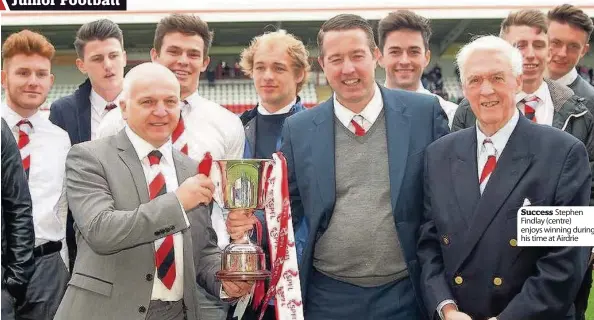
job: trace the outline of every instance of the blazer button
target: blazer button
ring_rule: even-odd
[[[461,285],[463,282],[463,278],[460,276],[456,276],[454,279],[454,280],[457,285]]]
[[[511,239],[509,242],[510,246],[515,247],[517,246],[517,240],[515,239]]]
[[[448,245],[450,244],[450,240],[448,236],[447,235],[443,235],[445,236],[442,236],[442,241],[444,245]]]
[[[153,275],[151,274],[146,274],[146,281],[152,281],[153,279]]]
[[[502,278],[498,277],[495,277],[493,280],[493,284],[496,286],[501,286],[502,284]]]
[[[146,308],[144,306],[140,306],[138,309],[139,313],[144,313],[146,312]]]

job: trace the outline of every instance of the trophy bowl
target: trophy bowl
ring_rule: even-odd
[[[248,209],[255,210],[264,208],[266,178],[268,170],[272,168],[273,161],[268,159],[240,159],[236,160],[213,160],[214,173],[220,181],[220,201],[223,208],[228,210],[239,209]],[[221,270],[216,273],[217,280],[239,280],[246,281],[266,279],[270,277],[270,272],[266,270],[265,255],[262,248],[250,242],[247,233],[241,243],[231,243],[224,249],[221,255]]]

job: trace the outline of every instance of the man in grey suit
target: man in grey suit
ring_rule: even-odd
[[[572,5],[564,4],[554,8],[548,12],[548,34],[550,46],[550,59],[548,63],[549,74],[550,78],[562,84],[570,87],[576,95],[586,99],[586,104],[589,110],[594,113],[594,88],[588,82],[578,75],[576,67],[579,62],[586,54],[589,50],[589,40],[594,28],[594,24],[589,16],[580,9]]]
[[[198,319],[196,282],[217,297],[224,293],[230,297],[240,297],[247,293],[251,284],[243,282],[222,282],[222,289],[215,278],[215,272],[221,267],[216,235],[211,225],[210,208],[214,187],[210,179],[203,175],[196,175],[196,163],[172,148],[170,136],[177,125],[180,113],[180,86],[174,74],[165,67],[150,62],[136,67],[129,72],[124,83],[124,98],[119,105],[128,125],[115,136],[79,144],[72,148],[68,156],[66,166],[67,194],[75,223],[78,251],[72,277],[55,319],[150,319]]]

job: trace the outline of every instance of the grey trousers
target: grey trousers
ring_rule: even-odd
[[[7,290],[3,289],[1,291],[1,307],[0,318],[3,320],[13,320],[15,319],[14,314],[14,298],[9,294]]]
[[[152,300],[149,305],[147,315],[145,320],[185,320],[186,318],[184,308],[183,300],[172,302],[156,300]]]
[[[227,317],[227,313],[229,308],[229,304],[223,302],[218,298],[210,294],[202,287],[198,286],[199,317],[200,320],[225,320]]]
[[[27,288],[26,296],[23,305],[19,306],[16,311],[16,320],[53,320],[54,317],[65,292],[70,275],[59,251],[48,255],[35,258],[35,271]]]

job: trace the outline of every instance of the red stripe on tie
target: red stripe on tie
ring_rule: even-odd
[[[485,179],[493,172],[496,166],[496,157],[494,156],[489,156],[485,165],[483,168],[479,182],[479,184],[482,184]]]
[[[163,242],[156,252],[155,257],[156,266],[158,270],[165,259],[170,252],[174,249],[173,244],[174,246],[173,239],[173,235],[169,235],[165,237]],[[175,269],[175,259],[166,274],[163,278],[159,277],[165,286],[170,290],[172,286],[176,276]],[[173,272],[170,270],[173,269]]]
[[[149,196],[151,200],[157,197],[161,191],[165,186],[165,180],[163,175],[160,171],[149,185]]]
[[[355,135],[358,136],[364,136],[365,134],[366,133],[364,128],[360,125],[353,119],[352,121],[351,119],[351,123],[355,129]]]
[[[161,280],[165,286],[169,289],[171,289],[175,280],[176,276],[176,272],[175,261],[170,267],[165,277],[161,279]]]
[[[30,166],[30,156],[25,157],[27,158],[22,159],[22,162],[24,170],[29,170]]]

